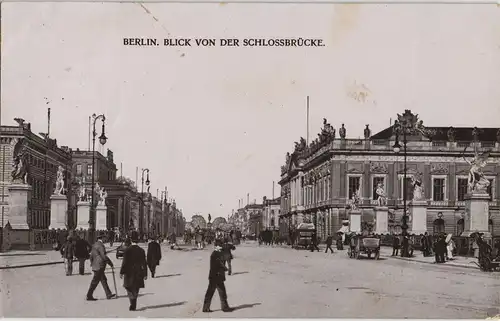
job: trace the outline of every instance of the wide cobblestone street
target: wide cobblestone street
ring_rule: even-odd
[[[234,252],[233,271],[234,275],[228,276],[226,284],[230,305],[238,309],[231,313],[221,312],[218,295],[214,294],[211,317],[288,317],[312,318],[316,317],[369,318],[484,318],[498,314],[500,305],[500,279],[498,273],[484,273],[477,270],[443,265],[435,265],[384,258],[378,261],[365,259],[359,260],[348,259],[345,251],[332,254],[305,252],[282,247],[260,247],[252,242],[238,246]],[[1,290],[3,317],[12,317],[209,317],[201,311],[203,297],[208,283],[208,270],[211,247],[201,250],[173,251],[163,245],[163,258],[155,279],[148,278],[138,303],[138,312],[128,312],[128,300],[118,273],[121,262],[110,253],[115,265],[119,299],[106,300],[101,285],[97,289],[95,295],[99,300],[95,302],[88,302],[84,300],[91,277],[88,264],[86,276],[74,275],[66,278],[62,264],[1,270]],[[113,290],[112,273],[108,271],[108,282]],[[77,273],[77,263],[73,269]]]

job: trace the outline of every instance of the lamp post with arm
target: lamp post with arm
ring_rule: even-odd
[[[90,230],[92,231],[92,235],[95,231],[95,143],[97,134],[96,129],[96,123],[98,120],[102,120],[102,131],[99,137],[99,141],[101,145],[105,145],[107,141],[107,138],[105,134],[105,122],[106,118],[105,118],[104,114],[99,115],[93,114],[92,117],[93,130],[92,133],[93,137],[92,142],[92,160],[91,183],[91,197],[90,212],[91,212],[89,224]],[[92,238],[92,242],[95,236],[95,234]]]
[[[395,142],[393,146],[393,150],[397,155],[401,151],[401,147],[403,147],[403,213],[401,229],[403,238],[408,235],[407,191],[408,191],[407,184],[407,150],[408,136],[422,135],[428,138],[432,138],[433,132],[423,126],[423,122],[418,120],[418,115],[414,114],[409,110],[405,110],[403,115],[398,114],[398,118],[395,122],[393,128],[393,132],[395,136]],[[402,140],[403,146],[401,146],[399,140],[402,135]]]
[[[148,186],[150,185],[149,172],[151,171],[147,168],[143,169],[142,168],[141,179],[141,194],[140,198],[141,204],[140,210],[141,208],[140,227],[140,232],[143,233],[144,227],[144,219],[145,221],[144,212],[144,204],[145,206],[144,197],[144,185],[145,183],[147,187]],[[146,172],[146,182],[144,179],[144,175]]]

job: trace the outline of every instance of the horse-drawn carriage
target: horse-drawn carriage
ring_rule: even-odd
[[[380,256],[380,240],[374,237],[366,236],[355,235],[350,238],[351,242],[348,250],[348,254],[349,258],[360,259],[361,254],[364,254],[368,256],[368,258],[372,258],[372,254],[374,255],[374,259],[378,260]]]

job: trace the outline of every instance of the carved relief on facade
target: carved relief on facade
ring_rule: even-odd
[[[448,166],[446,164],[440,163],[432,163],[431,166],[431,174],[438,174],[436,175],[448,174],[449,170]]]
[[[388,171],[388,165],[387,163],[377,162],[370,162],[370,172],[375,173],[387,173]]]
[[[357,163],[351,164],[353,163],[348,163],[347,170],[346,172],[349,173],[361,173],[365,172],[363,170],[364,164],[359,164],[361,163],[355,164]]]

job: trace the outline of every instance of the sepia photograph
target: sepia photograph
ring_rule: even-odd
[[[500,319],[500,8],[497,3],[285,2],[234,1],[224,2],[0,2],[1,35],[0,126],[0,280],[1,316],[7,318],[318,318],[417,319]]]

